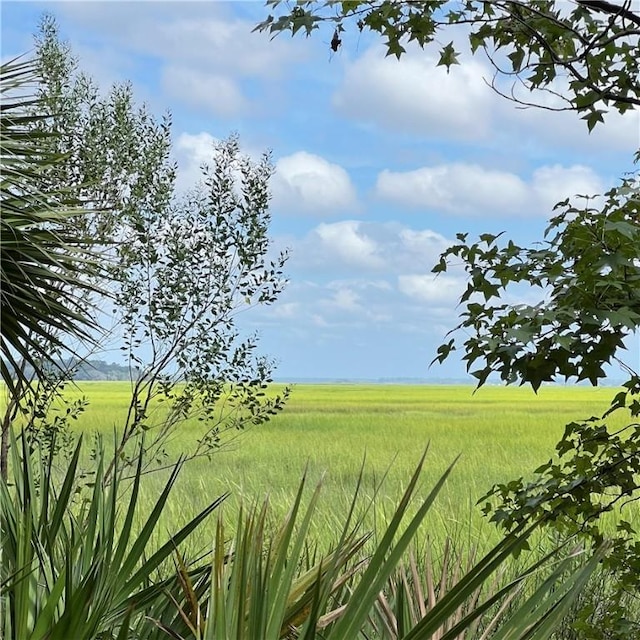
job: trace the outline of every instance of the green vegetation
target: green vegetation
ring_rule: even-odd
[[[575,562],[576,552],[560,554],[562,546],[541,558],[539,552],[531,564],[487,585],[489,579],[513,553],[523,550],[537,523],[504,537],[483,556],[465,563],[448,553],[440,564],[440,578],[434,586],[434,562],[412,560],[405,569],[403,558],[453,468],[452,464],[420,498],[418,482],[425,455],[421,457],[399,502],[366,556],[359,553],[371,535],[362,528],[359,481],[350,506],[341,519],[341,532],[332,549],[318,552],[309,533],[321,487],[320,483],[303,507],[304,477],[287,515],[274,526],[268,502],[240,512],[230,548],[223,519],[219,517],[210,555],[193,561],[193,551],[181,545],[225,499],[224,495],[209,502],[205,509],[160,544],[151,540],[181,467],[176,464],[147,514],[140,504],[144,447],[140,450],[134,475],[127,477],[117,459],[112,468],[102,446],[94,450],[95,471],[90,489],[78,467],[83,443],[80,439],[58,479],[54,452],[31,451],[24,430],[19,443],[12,437],[12,488],[0,484],[0,515],[2,523],[2,632],[5,637],[35,640],[90,640],[102,638],[159,640],[165,637],[207,640],[299,638],[337,640],[359,637],[399,640],[434,637],[462,640],[467,633],[498,631],[493,637],[544,640],[560,625],[607,551],[603,544],[587,562]],[[546,579],[524,592],[521,587],[544,566]],[[164,565],[170,553],[174,556],[174,568]],[[416,511],[407,512],[412,501]]]
[[[211,496],[231,492],[224,509],[235,511],[241,498],[249,505],[269,494],[273,511],[284,516],[291,503],[304,468],[313,484],[326,472],[316,532],[320,538],[331,541],[348,504],[365,456],[364,489],[369,496],[389,468],[383,492],[377,498],[375,516],[381,526],[384,516],[393,508],[424,447],[428,444],[430,453],[421,477],[425,487],[433,483],[459,454],[460,458],[430,515],[430,535],[441,544],[447,534],[475,545],[480,530],[484,539],[498,540],[499,533],[482,517],[474,502],[494,484],[517,475],[545,460],[570,418],[578,414],[596,415],[606,409],[611,389],[580,387],[544,387],[537,396],[528,388],[484,387],[474,394],[471,386],[331,385],[297,385],[285,411],[264,425],[241,434],[239,438],[227,440],[211,459],[193,460],[183,471],[167,508],[167,522],[182,522],[205,506]],[[91,404],[73,425],[74,430],[87,434],[96,430],[107,436],[124,420],[131,386],[126,383],[79,382],[77,391],[68,391],[70,399],[85,395]],[[196,419],[185,424],[167,448],[171,460],[190,448],[203,432]],[[151,475],[146,482],[159,486],[160,480]]]
[[[4,71],[2,90],[12,95],[19,89],[28,96],[3,108],[3,170],[15,167],[18,184],[4,179],[2,197],[17,213],[6,219],[28,221],[29,235],[20,234],[2,218],[2,278],[11,278],[11,286],[3,286],[3,366],[19,379],[12,405],[3,417],[0,472],[7,475],[8,425],[23,411],[38,415],[41,447],[58,427],[47,422],[50,402],[82,366],[77,350],[90,359],[112,341],[117,341],[134,384],[120,437],[119,454],[132,455],[148,425],[147,407],[160,398],[172,408],[153,442],[145,439],[150,459],[161,455],[165,441],[185,417],[197,415],[209,430],[190,454],[195,458],[214,448],[221,431],[263,422],[283,407],[287,392],[264,403],[264,387],[270,382],[273,362],[258,351],[259,337],[237,327],[237,314],[275,301],[287,282],[282,272],[287,252],[270,252],[269,180],[274,170],[268,152],[255,162],[241,152],[237,135],[211,146],[211,161],[202,168],[201,181],[187,193],[175,190],[176,167],[171,155],[171,116],[154,117],[145,105],[136,105],[131,86],[122,82],[102,94],[96,82],[82,72],[67,43],[60,40],[55,19],[45,15],[35,39],[35,58],[21,70],[17,89],[12,66]],[[65,209],[64,236],[52,238],[51,206],[60,217],[60,193],[88,206],[80,211]],[[92,255],[78,252],[89,236]],[[6,292],[18,297],[25,308],[4,297]],[[52,194],[53,202],[41,204],[42,194]],[[81,350],[73,340],[87,337]],[[38,169],[27,172],[29,159]],[[47,162],[36,161],[45,151]],[[12,140],[22,154],[13,153]]]
[[[99,445],[88,458],[76,444],[65,462],[52,450],[25,455],[26,440],[12,447],[15,494],[5,490],[0,496],[0,510],[6,523],[5,564],[30,567],[29,579],[6,580],[13,598],[4,629],[8,637],[74,637],[90,639],[109,632],[123,638],[162,638],[164,633],[197,638],[289,638],[291,626],[338,640],[363,634],[382,639],[434,637],[446,630],[479,634],[492,629],[507,637],[548,639],[582,591],[607,549],[603,546],[586,565],[537,536],[534,551],[504,565],[536,530],[536,525],[503,538],[473,518],[473,497],[510,464],[514,469],[546,449],[559,423],[578,405],[598,411],[607,396],[588,388],[546,388],[538,399],[527,389],[485,388],[473,399],[471,387],[311,385],[298,387],[288,411],[215,455],[208,461],[192,461],[182,469],[140,476],[143,460],[138,456],[133,489],[129,491],[125,464],[106,475],[108,457]],[[73,428],[87,442],[95,434],[105,439],[125,414],[128,384],[87,382],[66,394],[72,403],[83,392],[91,401]],[[174,447],[176,453],[203,433],[198,421],[184,424]],[[431,442],[421,475],[415,470],[427,439]],[[167,531],[174,532],[175,565],[166,562],[174,544],[167,544]],[[215,509],[219,513],[217,525],[204,517]],[[229,562],[229,536],[238,557]],[[534,636],[523,635],[530,624],[540,631]],[[607,585],[591,596],[606,599]],[[36,490],[42,480],[52,494]],[[204,565],[198,557],[213,548]],[[141,558],[142,550],[153,550],[151,557]],[[305,491],[299,480],[305,466]],[[452,468],[456,451],[464,453]],[[505,597],[510,606],[498,608]]]
[[[638,585],[640,554],[636,522],[625,513],[638,498],[640,465],[640,374],[627,367],[629,378],[610,404],[591,389],[542,389],[540,399],[523,390],[483,389],[471,400],[469,388],[302,387],[300,403],[274,421],[289,391],[269,388],[271,363],[255,354],[256,340],[239,338],[233,319],[240,308],[273,302],[282,289],[285,254],[268,261],[268,184],[273,168],[267,155],[256,163],[241,154],[236,137],[217,145],[201,191],[176,198],[167,118],[159,122],[133,104],[130,87],[115,87],[105,99],[77,68],[50,19],[44,19],[35,62],[2,65],[2,94],[34,82],[34,94],[2,106],[2,205],[11,213],[2,226],[3,293],[36,301],[25,309],[3,298],[2,373],[10,391],[2,426],[0,505],[0,628],[4,636],[21,640],[196,638],[202,640],[417,638],[620,639],[638,635],[638,612],[624,591]],[[507,382],[529,383],[533,389],[559,376],[597,382],[621,348],[623,338],[640,325],[637,175],[609,193],[602,210],[568,208],[552,221],[544,248],[533,251],[485,234],[473,245],[463,233],[433,270],[447,271],[451,256],[462,260],[470,279],[459,328],[468,330],[461,348],[481,387],[494,372]],[[637,58],[629,44],[640,22],[629,3],[581,2],[566,16],[550,1],[467,2],[445,14],[444,2],[302,2],[276,20],[271,15],[260,28],[311,32],[323,20],[333,24],[332,48],[338,48],[348,21],[386,36],[388,52],[401,57],[404,37],[429,46],[439,29],[468,23],[471,50],[510,51],[511,74],[525,74],[527,88],[554,91],[557,76],[569,74],[567,102],[594,128],[610,104],[621,112],[638,105]],[[92,386],[94,413],[67,389],[74,372],[55,367],[68,334],[85,338],[96,322],[89,313],[104,270],[108,270],[132,375],[130,386]],[[544,300],[532,307],[503,304],[506,288],[522,282],[544,290]],[[506,531],[479,532],[472,502],[495,481],[486,510]],[[556,450],[561,460],[539,466],[532,482],[521,473],[544,460],[566,422]],[[67,194],[70,201],[100,205],[72,213],[76,235],[67,236]],[[218,509],[228,489],[237,502],[207,530],[207,517]],[[452,43],[443,47],[439,64],[449,68],[458,62]],[[330,475],[309,496],[303,485],[326,469]],[[106,254],[86,254],[85,236],[93,234]],[[440,541],[440,563],[433,562],[429,536]],[[456,347],[455,339],[442,346],[436,359],[444,360]],[[328,493],[323,513],[318,504],[324,482]],[[96,439],[88,451],[78,433]],[[228,440],[241,429],[250,431],[243,440]],[[471,549],[481,536],[484,556]],[[26,380],[27,363],[37,379]]]
[[[12,388],[17,377],[16,394],[20,394],[20,385],[30,379],[22,372],[28,364],[35,376],[43,376],[45,365],[56,366],[52,354],[59,350],[70,353],[59,336],[91,338],[91,331],[99,328],[91,314],[87,294],[105,293],[91,277],[102,269],[101,258],[95,250],[98,243],[77,227],[81,219],[89,215],[88,204],[96,204],[83,198],[67,184],[52,184],[49,178],[60,166],[61,158],[51,144],[52,136],[43,124],[51,113],[37,93],[40,77],[37,60],[14,59],[0,65],[0,86],[2,101],[0,116],[0,151],[2,159],[2,189],[0,197],[0,245],[1,249],[0,296],[2,315],[0,342],[2,349],[0,372],[3,382]],[[6,447],[4,426],[0,470],[4,472]]]

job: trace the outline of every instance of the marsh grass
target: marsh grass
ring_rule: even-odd
[[[611,389],[548,387],[536,395],[525,389],[488,387],[473,395],[471,387],[408,386],[302,385],[297,386],[286,411],[267,424],[226,439],[223,447],[210,458],[192,461],[183,468],[150,543],[155,546],[223,493],[231,493],[217,512],[232,537],[241,505],[245,512],[269,497],[269,517],[275,529],[289,511],[304,471],[311,488],[322,478],[322,490],[308,534],[309,554],[322,554],[334,544],[343,525],[363,464],[360,509],[365,510],[365,529],[373,533],[363,553],[375,549],[426,445],[430,448],[416,494],[426,494],[458,454],[460,458],[412,542],[412,551],[421,569],[453,582],[472,558],[482,554],[500,540],[500,532],[482,517],[475,501],[495,482],[503,482],[529,473],[550,457],[567,421],[601,414],[613,394]],[[91,404],[74,426],[77,432],[102,434],[107,442],[126,414],[129,391],[126,383],[81,383],[69,396],[86,395]],[[145,476],[134,529],[141,530],[170,472],[164,471]],[[521,562],[536,561],[557,543],[541,532],[532,539],[532,551],[505,565],[504,581],[516,575]],[[194,560],[211,550],[216,527],[214,521],[194,532],[185,551],[186,560]],[[196,421],[185,424],[169,446],[169,459],[175,458],[201,434]],[[405,518],[410,519],[415,513],[409,508]],[[88,457],[83,462],[89,468],[93,462]],[[311,498],[308,492],[303,498],[303,505]],[[599,590],[593,600],[603,599]],[[390,584],[389,598],[395,588]]]
[[[323,493],[312,533],[320,541],[331,541],[347,508],[364,459],[363,497],[377,496],[367,516],[369,526],[376,532],[387,520],[423,450],[429,445],[429,454],[421,480],[422,491],[433,484],[456,457],[461,457],[416,540],[452,538],[456,543],[488,545],[496,542],[500,534],[481,514],[475,502],[494,483],[528,475],[550,456],[568,421],[602,413],[613,394],[612,389],[580,387],[543,387],[537,395],[525,388],[486,387],[475,393],[470,386],[343,385],[296,385],[285,411],[267,424],[226,438],[221,449],[210,458],[191,461],[184,469],[163,517],[166,530],[180,525],[218,495],[231,492],[223,508],[233,523],[240,504],[254,504],[268,495],[274,517],[283,516],[289,508],[302,473],[306,470],[311,485],[323,477]],[[108,437],[125,416],[130,386],[126,383],[81,383],[69,394],[86,396],[91,404],[74,426],[77,431],[98,431]],[[196,421],[185,423],[168,447],[169,458],[175,458],[199,437],[200,429]],[[151,500],[165,479],[164,472],[146,476],[144,487]],[[205,528],[196,542],[204,547],[211,542]]]

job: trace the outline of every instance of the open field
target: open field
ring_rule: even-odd
[[[173,528],[222,492],[232,492],[224,511],[232,516],[241,498],[252,503],[268,494],[276,511],[285,514],[306,466],[310,484],[315,484],[326,471],[317,535],[321,539],[335,532],[355,487],[361,464],[365,458],[364,494],[370,497],[386,470],[390,471],[370,516],[375,523],[392,509],[426,445],[430,447],[423,479],[425,492],[457,456],[461,457],[426,524],[429,533],[441,539],[446,533],[469,542],[492,539],[495,533],[478,512],[475,502],[492,484],[526,475],[550,457],[567,421],[599,414],[606,408],[614,392],[612,388],[544,387],[537,396],[525,388],[485,387],[474,394],[469,386],[344,385],[297,385],[285,411],[268,424],[243,433],[208,460],[192,461],[183,471],[168,512]],[[78,383],[91,404],[76,428],[110,432],[126,412],[128,383]],[[197,426],[186,424],[172,445],[175,456],[198,435]],[[163,478],[149,476],[146,489],[152,496]]]

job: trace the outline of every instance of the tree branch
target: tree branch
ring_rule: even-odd
[[[618,15],[629,20],[640,27],[640,15],[638,15],[623,5],[622,6],[609,3],[604,0],[577,0],[578,4],[586,8],[594,11],[611,15]]]

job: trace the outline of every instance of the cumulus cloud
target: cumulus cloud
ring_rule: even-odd
[[[216,146],[221,140],[204,131],[195,134],[185,133],[180,134],[175,141],[173,148],[174,157],[178,164],[177,185],[178,192],[192,187],[202,179],[202,165],[210,165],[214,157]],[[265,150],[243,145],[241,140],[241,152],[257,162],[263,157]]]
[[[359,312],[364,309],[360,303],[360,296],[350,288],[346,287],[341,287],[335,291],[332,298],[322,301],[327,306],[333,307],[342,311],[353,312]]]
[[[333,96],[333,105],[342,114],[361,123],[373,124],[383,129],[432,138],[489,142],[510,145],[517,139],[519,146],[537,148],[560,144],[566,149],[597,154],[603,150],[635,152],[640,126],[640,111],[631,110],[622,115],[612,110],[605,116],[605,125],[596,127],[590,134],[585,123],[573,112],[549,111],[567,105],[556,96],[544,91],[527,92],[520,97],[547,107],[522,109],[490,89],[485,80],[493,77],[495,71],[481,53],[474,57],[461,55],[461,62],[448,73],[444,67],[437,67],[437,58],[432,51],[411,48],[398,60],[392,56],[386,57],[383,47],[373,46],[357,59],[347,63],[342,83]],[[498,87],[507,94],[512,90],[512,78],[498,78]],[[559,79],[551,88],[560,94],[568,95],[567,82]],[[466,43],[460,42],[460,51],[466,50]]]
[[[403,245],[411,255],[411,259],[413,259],[413,254],[427,255],[431,257],[438,255],[444,251],[450,243],[443,235],[431,230],[415,230],[407,228],[402,228],[398,234],[400,240]]]
[[[233,15],[223,3],[155,3],[152,11],[142,3],[119,3],[116,11],[107,3],[92,2],[88,3],[62,3],[61,10],[73,21],[90,28],[99,25],[100,33],[109,43],[108,49],[112,51],[114,42],[119,45],[118,49],[125,52],[117,63],[117,67],[127,67],[127,61],[143,55],[147,65],[152,59],[155,66],[161,68],[163,89],[170,95],[174,104],[183,103],[219,117],[234,116],[246,111],[250,103],[254,111],[271,106],[272,101],[251,101],[246,89],[247,79],[251,79],[253,91],[257,83],[272,92],[275,78],[282,77],[289,64],[305,58],[308,53],[302,41],[281,38],[272,41],[267,33],[253,32],[254,22]]]
[[[463,271],[455,271],[435,277],[430,270],[442,250],[452,243],[444,237],[431,229],[415,229],[400,224],[352,220],[318,224],[309,234],[292,243],[292,255],[289,267],[291,283],[280,300],[262,312],[261,322],[280,332],[295,332],[313,341],[320,335],[333,336],[344,335],[344,331],[393,331],[395,335],[419,333],[437,339],[455,324],[457,300],[466,285]]]
[[[590,133],[584,120],[573,111],[552,111],[537,108],[517,109],[508,100],[502,99],[495,104],[494,114],[496,123],[494,135],[506,142],[516,139],[533,148],[555,148],[593,154],[598,157],[605,151],[625,152],[631,156],[637,148],[640,128],[640,111],[631,109],[622,115],[611,108],[604,118],[604,123],[597,125]],[[536,99],[540,97],[539,103],[554,108],[565,106],[560,100],[542,92],[536,92]],[[568,95],[568,90],[561,86],[556,88],[560,94]]]
[[[579,165],[564,167],[559,164],[537,168],[528,182],[512,172],[488,169],[475,164],[455,163],[422,168],[405,172],[382,171],[378,176],[375,191],[377,197],[405,206],[461,215],[488,215],[492,216],[515,215],[550,214],[554,204],[568,197],[574,199],[575,194],[590,195],[602,192],[603,182],[590,167]]]
[[[288,243],[292,250],[291,264],[295,267],[306,269],[315,274],[319,271],[325,273],[347,270],[352,273],[366,273],[367,287],[372,288],[375,282],[382,290],[390,286],[384,274],[391,274],[395,280],[395,274],[409,270],[414,271],[422,269],[429,271],[446,248],[451,245],[451,241],[433,230],[413,230],[398,223],[388,222],[382,223],[357,220],[343,220],[338,222],[319,224],[303,238],[291,239]]]
[[[465,280],[460,277],[456,277],[428,274],[403,274],[398,277],[398,288],[402,293],[411,298],[437,308],[445,306],[454,307],[465,287]]]
[[[320,156],[301,151],[278,159],[275,168],[275,173],[270,182],[273,197],[272,210],[322,216],[335,215],[346,210],[355,210],[359,208],[355,189],[346,170],[340,166],[329,162]],[[177,138],[174,146],[176,158],[179,164],[178,187],[183,188],[193,185],[201,178],[201,166],[211,161],[217,139],[206,131],[195,134],[183,133]],[[256,161],[262,154],[261,150],[243,147],[243,151]]]
[[[279,39],[273,40],[265,33],[253,32],[254,24],[246,20],[209,15],[205,17],[179,17],[171,20],[151,21],[143,31],[137,35],[136,46],[148,53],[180,60],[233,74],[248,76],[274,77],[282,73],[283,63],[290,59],[293,51],[304,56],[304,49],[296,43]]]
[[[345,210],[357,208],[357,199],[355,189],[346,170],[339,165],[331,163],[319,156],[304,151],[300,151],[290,155],[282,157],[276,162],[276,173],[272,181],[272,186],[274,197],[274,206],[287,211],[325,215],[336,214]]]
[[[99,25],[102,34],[108,34],[111,41],[117,41],[119,45],[133,51],[172,61],[181,61],[200,68],[250,76],[272,77],[283,73],[283,64],[295,57],[305,57],[308,47],[296,40],[278,39],[272,40],[268,33],[252,32],[256,22],[233,15],[223,3],[154,3],[152,11],[145,2],[120,3],[115,11],[110,3],[91,2],[87,3],[72,3],[62,2],[57,8],[68,20],[72,20],[87,29]]]
[[[360,221],[346,220],[330,224],[324,223],[317,226],[311,233],[307,241],[310,244],[315,245],[316,254],[323,254],[329,262],[333,259],[337,259],[346,266],[370,269],[378,269],[384,266],[384,261],[380,254],[378,245],[375,240],[366,234],[362,229]]]
[[[330,280],[326,282],[296,282],[286,293],[282,300],[277,302],[263,312],[266,323],[275,322],[280,326],[290,324],[299,329],[312,326],[320,326],[324,327],[378,325],[396,322],[398,318],[394,319],[396,303],[398,296],[397,288],[389,282],[353,278],[347,279]]]
[[[527,193],[526,184],[514,174],[502,171],[488,170],[476,165],[457,163],[430,167],[424,167],[410,172],[393,172],[386,169],[379,174],[376,184],[376,192],[379,197],[413,207],[436,209],[444,212],[467,214],[493,209],[499,213],[506,213],[515,206],[520,207],[525,204]]]
[[[579,205],[581,201],[576,196],[591,196],[602,193],[604,189],[603,181],[591,168],[580,165],[565,167],[558,164],[551,166],[545,166],[534,171],[531,183],[531,188],[535,198],[540,204],[543,213],[551,212],[555,204],[569,197],[572,202]]]
[[[191,188],[202,179],[201,166],[210,162],[217,139],[204,131],[196,134],[182,133],[175,141],[173,151],[178,167],[176,186],[179,193]]]
[[[283,319],[291,319],[296,317],[299,315],[301,306],[299,302],[281,302],[276,304],[270,309],[270,313],[274,318]]]
[[[466,61],[447,74],[445,67],[436,67],[437,59],[422,51],[408,51],[399,61],[392,56],[386,57],[380,47],[373,47],[362,56],[347,66],[343,82],[333,98],[333,104],[342,113],[356,119],[373,123],[393,130],[451,138],[478,139],[486,136],[489,130],[491,101],[495,98],[482,79],[488,73],[484,66],[475,60]]]

